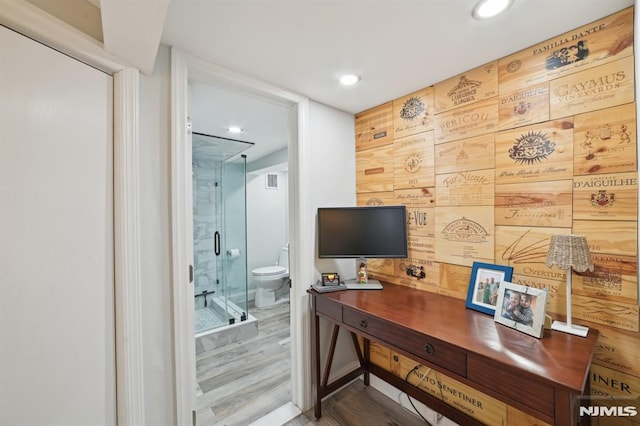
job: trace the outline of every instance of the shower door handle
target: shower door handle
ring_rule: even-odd
[[[219,256],[221,252],[220,249],[220,234],[217,230],[214,234],[214,252],[216,256]]]

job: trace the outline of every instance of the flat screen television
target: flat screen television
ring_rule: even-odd
[[[406,206],[376,206],[374,207],[326,207],[318,208],[317,222],[318,230],[318,257],[323,258],[404,258],[408,256]]]

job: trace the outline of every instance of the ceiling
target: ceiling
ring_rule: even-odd
[[[493,20],[477,21],[470,16],[476,0],[164,0],[167,4],[160,42],[180,49],[220,66],[306,96],[315,101],[349,113],[356,113],[415,91],[589,23],[634,4],[634,0],[517,0],[507,13]],[[337,80],[339,75],[346,72],[358,73],[362,79],[356,86],[342,87]],[[257,101],[251,97],[248,104],[240,103],[238,113],[250,114]],[[216,120],[217,112],[229,110],[212,102],[211,120]],[[117,0],[101,0],[103,12],[106,5],[128,3]],[[120,26],[110,25],[112,34],[123,34],[122,20]],[[265,145],[258,129],[252,142]],[[107,31],[105,27],[105,47],[109,47]],[[136,37],[143,37],[139,28],[135,28]],[[230,123],[218,123],[221,129]],[[287,144],[283,138],[275,144]],[[278,149],[274,145],[265,151]]]

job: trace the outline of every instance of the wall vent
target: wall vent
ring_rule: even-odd
[[[266,176],[266,189],[278,189],[278,175],[274,173],[267,173]]]

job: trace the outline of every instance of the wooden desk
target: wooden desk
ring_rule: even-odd
[[[379,343],[401,354],[548,423],[562,426],[578,424],[578,396],[585,392],[591,359],[596,343],[598,332],[592,328],[586,338],[555,331],[547,332],[541,340],[494,322],[493,317],[470,309],[466,309],[464,300],[457,299],[386,283],[383,290],[350,290],[321,294],[309,289],[312,301],[313,351],[313,364],[316,382],[315,418],[321,418],[321,399],[363,373],[366,385],[372,373],[460,424],[478,424],[482,423],[368,361],[370,341]],[[340,327],[350,331],[360,363],[359,368],[330,383],[328,379]],[[319,316],[333,323],[333,332],[324,371],[321,375]],[[364,352],[358,344],[357,335],[364,337]]]

